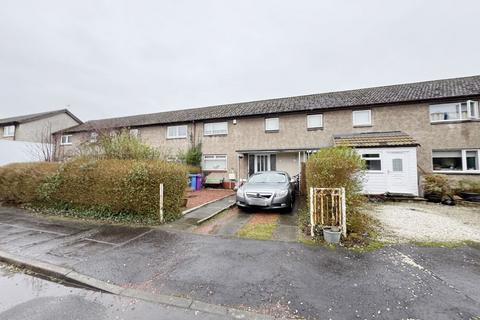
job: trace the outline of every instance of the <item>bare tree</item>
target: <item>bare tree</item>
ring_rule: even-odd
[[[56,161],[56,155],[55,153],[58,140],[58,136],[53,134],[51,123],[47,123],[40,131],[37,132],[37,143],[32,143],[29,147],[29,151],[34,157],[40,161],[51,162]]]

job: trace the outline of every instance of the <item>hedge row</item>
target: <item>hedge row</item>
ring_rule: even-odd
[[[37,163],[17,163],[4,166],[0,166],[0,200],[5,202],[17,204],[38,202],[39,199],[38,188],[45,180],[47,176],[54,174],[59,169],[60,164],[56,163],[41,162]]]
[[[46,170],[42,164],[15,165],[22,170],[11,171],[9,167],[5,167],[0,173],[4,185],[31,185],[26,192],[22,192],[20,188],[15,188],[13,195],[0,189],[0,199],[20,203],[28,202],[49,207],[82,210],[95,210],[107,213],[124,213],[157,217],[159,210],[159,184],[164,183],[164,204],[165,220],[170,221],[179,217],[187,184],[187,170],[183,165],[154,160],[99,160],[77,159],[58,166],[52,165],[52,170]],[[39,171],[35,179],[29,178],[28,172]]]

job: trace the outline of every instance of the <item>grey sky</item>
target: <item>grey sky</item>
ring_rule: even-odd
[[[67,107],[83,120],[288,96],[398,83],[480,74],[480,1],[476,0],[344,1],[258,1],[207,1],[123,1],[115,0],[43,1],[0,0],[0,117]]]

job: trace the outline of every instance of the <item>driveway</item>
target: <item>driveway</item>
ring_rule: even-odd
[[[80,273],[126,287],[140,289],[153,294],[165,294],[191,298],[205,302],[247,309],[282,317],[302,317],[314,319],[405,319],[410,318],[433,319],[470,319],[480,315],[480,247],[473,245],[454,248],[429,248],[401,245],[387,247],[374,252],[361,254],[341,249],[333,250],[321,247],[306,246],[299,243],[215,237],[156,229],[90,224],[35,216],[18,209],[0,208],[0,250],[69,267]]]
[[[480,242],[480,206],[471,207],[461,206],[448,206],[440,204],[428,203],[418,203],[414,202],[410,203],[399,202],[397,203],[390,203],[372,206],[371,214],[380,221],[382,228],[381,235],[384,240],[398,242],[414,241],[425,242],[474,241]]]

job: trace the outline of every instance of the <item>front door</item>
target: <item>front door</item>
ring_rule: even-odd
[[[388,191],[394,193],[411,193],[409,186],[408,171],[407,156],[407,152],[399,151],[400,152],[392,151],[386,151],[385,155],[387,174]]]
[[[271,170],[270,169],[270,155],[268,154],[256,154],[255,157],[254,172],[267,171]]]

